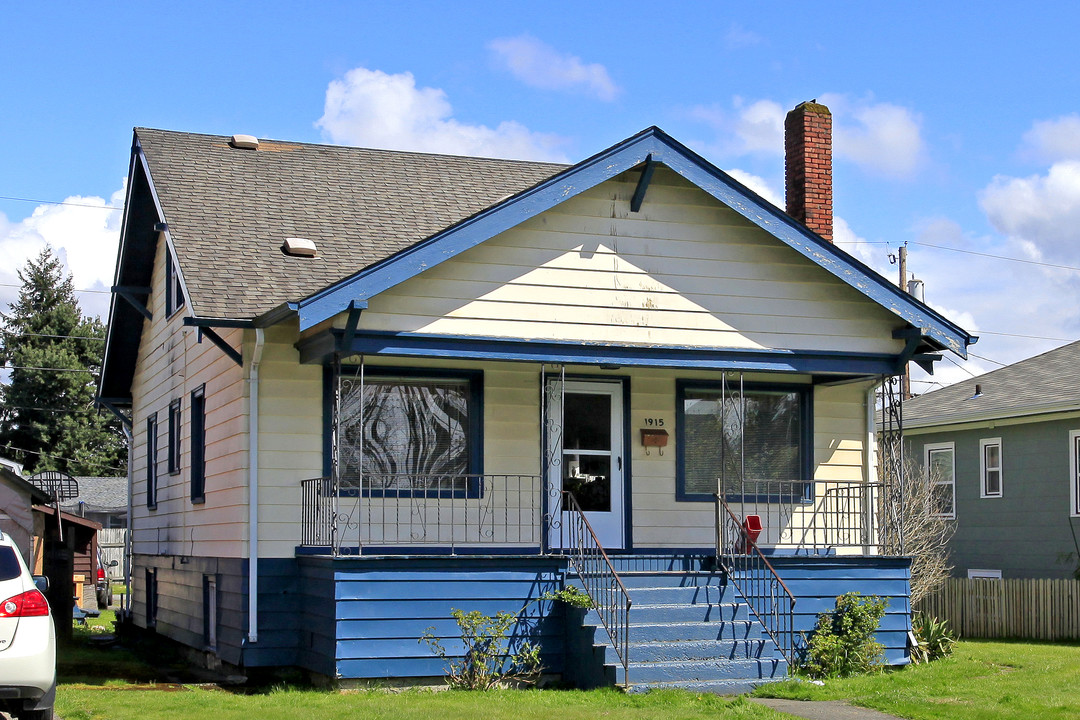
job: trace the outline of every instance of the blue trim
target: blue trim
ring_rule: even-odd
[[[892,375],[895,371],[896,356],[882,353],[851,353],[835,351],[821,351],[659,346],[620,346],[569,341],[523,340],[476,336],[454,336],[376,331],[366,331],[357,334],[347,353],[390,356],[533,362],[537,363],[661,367],[769,372],[831,374],[845,376]],[[299,343],[301,362],[324,362],[334,351],[338,330],[307,338]]]
[[[633,515],[632,501],[633,491],[632,442],[633,443],[631,413],[631,387],[632,377],[622,376],[624,437],[623,444],[623,461],[624,469],[623,473],[624,493],[623,501],[624,521],[624,552],[633,552]]]
[[[523,192],[402,251],[298,302],[300,332],[305,331],[347,309],[352,301],[364,301],[492,237],[648,160],[662,163],[827,271],[921,330],[923,336],[965,358],[967,345],[975,341],[970,335],[851,256],[832,245],[656,127],[651,127]]]
[[[382,378],[388,377],[450,379],[468,381],[469,393],[467,402],[468,414],[468,436],[469,440],[468,475],[482,476],[484,460],[484,374],[482,370],[457,370],[450,368],[426,368],[390,366],[364,366],[365,377]],[[355,497],[359,491],[363,497],[419,497],[476,498],[484,496],[483,477],[469,478],[466,490],[420,491],[354,489],[341,491],[342,497]],[[330,477],[333,473],[333,407],[336,385],[333,366],[326,366],[323,375],[324,389],[324,441],[324,475]],[[362,366],[356,365],[340,365],[341,375],[359,375]]]
[[[787,383],[777,383],[745,382],[742,387],[746,392],[761,391],[795,392],[800,396],[800,414],[801,428],[799,465],[804,482],[805,492],[801,498],[783,497],[784,501],[810,502],[812,495],[813,455],[813,386]],[[676,502],[716,502],[713,493],[692,493],[685,490],[685,462],[686,458],[685,437],[685,394],[688,389],[720,389],[724,384],[719,381],[676,379],[676,410]],[[769,502],[771,497],[775,502],[776,496],[765,496],[751,497],[731,496],[738,500],[743,499],[748,501]]]
[[[341,555],[332,559],[339,560],[390,558],[398,559],[416,556],[435,556],[451,558],[466,556],[473,558],[488,556],[518,556],[533,557],[548,556],[538,548],[485,546],[440,546],[436,545],[388,546],[360,546],[343,547],[339,549]],[[332,556],[332,549],[328,546],[295,546],[295,554],[306,556]]]

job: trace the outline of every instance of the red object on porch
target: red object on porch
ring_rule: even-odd
[[[742,534],[739,541],[737,552],[741,554],[749,552],[750,543],[756,541],[762,531],[762,527],[761,520],[759,515],[749,515],[744,518],[742,529]]]

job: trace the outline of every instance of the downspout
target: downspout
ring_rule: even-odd
[[[125,586],[125,595],[122,604],[122,615],[127,622],[132,621],[132,574],[134,519],[133,506],[133,496],[134,492],[133,481],[133,429],[129,429],[126,424],[121,423],[121,428],[123,432],[127,446],[127,482],[128,486],[127,499],[127,532],[125,542],[124,564]]]
[[[259,540],[258,523],[258,473],[259,461],[258,457],[259,407],[258,403],[259,387],[259,370],[264,342],[264,329],[254,328],[255,341],[248,374],[249,394],[249,435],[248,482],[249,488],[248,549],[248,629],[247,638],[250,643],[257,643],[258,595],[258,544]]]
[[[874,460],[877,434],[876,423],[876,401],[878,384],[872,383],[867,389],[865,397],[866,423],[866,431],[864,461],[865,482],[869,488],[877,479]],[[867,555],[871,553],[870,547],[871,541],[878,540],[883,530],[880,524],[884,522],[884,518],[876,518],[880,526],[874,527],[875,515],[874,508],[880,503],[867,503],[865,508],[863,554]],[[882,549],[883,541],[872,543]],[[868,497],[872,497],[872,493],[868,493]],[[882,488],[879,492],[885,493]]]

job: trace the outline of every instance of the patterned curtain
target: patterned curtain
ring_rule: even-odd
[[[364,490],[463,489],[468,468],[468,412],[469,382],[464,380],[367,377],[362,384],[359,378],[343,377],[339,381],[339,461],[342,465],[342,487],[358,487],[362,469]]]

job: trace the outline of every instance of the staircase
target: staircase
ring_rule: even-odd
[[[727,694],[746,692],[763,683],[787,677],[787,662],[760,623],[753,619],[750,611],[723,573],[691,570],[620,570],[619,574],[633,603],[629,617],[628,652],[629,692],[641,692],[656,688],[679,688]],[[602,676],[608,684],[624,685],[626,679],[623,666],[610,644],[596,611],[588,611],[582,621],[585,637],[592,637],[592,661],[603,664]]]

